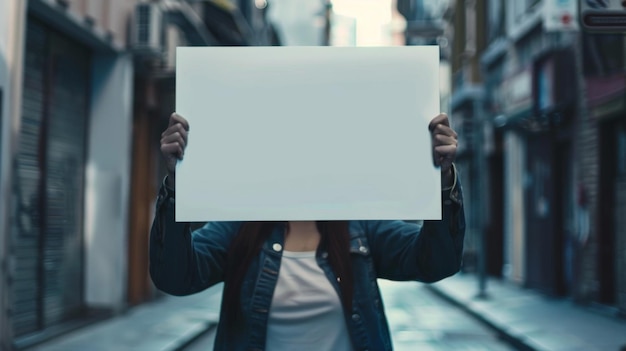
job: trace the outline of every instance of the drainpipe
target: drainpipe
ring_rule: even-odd
[[[483,107],[483,96],[481,93],[473,102],[473,117],[475,121],[474,144],[475,142],[475,169],[473,178],[476,183],[476,194],[473,195],[475,199],[474,204],[479,205],[471,210],[476,212],[476,227],[478,231],[478,292],[476,298],[481,299],[488,299],[487,288],[486,262],[488,253],[486,249],[487,239],[487,232],[486,210],[487,200],[486,191],[487,187],[486,180],[487,176],[485,148],[484,141],[484,133],[487,121]]]

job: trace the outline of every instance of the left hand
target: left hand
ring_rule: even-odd
[[[433,159],[434,164],[441,167],[442,181],[444,181],[444,186],[451,183],[452,173],[452,164],[455,160],[458,143],[457,134],[450,126],[449,117],[443,113],[432,119],[428,127],[431,134],[431,140]]]

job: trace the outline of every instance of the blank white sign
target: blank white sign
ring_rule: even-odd
[[[407,47],[185,47],[177,49],[176,78],[176,111],[190,122],[189,142],[183,160],[178,163],[176,173],[176,221],[281,220],[437,219],[441,219],[441,189],[439,168],[433,165],[428,124],[439,112],[439,49],[435,46]]]

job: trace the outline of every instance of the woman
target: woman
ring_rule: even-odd
[[[211,222],[191,233],[189,223],[177,223],[174,218],[175,194],[174,183],[176,161],[183,158],[188,139],[189,124],[182,116],[173,113],[167,130],[162,134],[161,150],[166,162],[168,174],[159,192],[156,214],[150,237],[150,275],[158,288],[172,295],[187,295],[201,291],[219,282],[225,282],[219,323],[214,350],[392,350],[391,339],[376,278],[434,282],[456,273],[460,268],[465,226],[461,189],[453,163],[456,154],[457,134],[452,130],[445,113],[435,117],[430,124],[433,160],[442,170],[442,197],[443,208],[441,221],[424,221],[422,226],[401,221]]]

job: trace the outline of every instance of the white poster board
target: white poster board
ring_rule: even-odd
[[[177,49],[176,78],[176,111],[190,122],[189,140],[184,159],[178,163],[176,173],[176,221],[286,220],[441,219],[441,189],[440,170],[433,165],[428,124],[439,112],[439,49],[435,46],[413,46],[409,47],[185,47]]]

